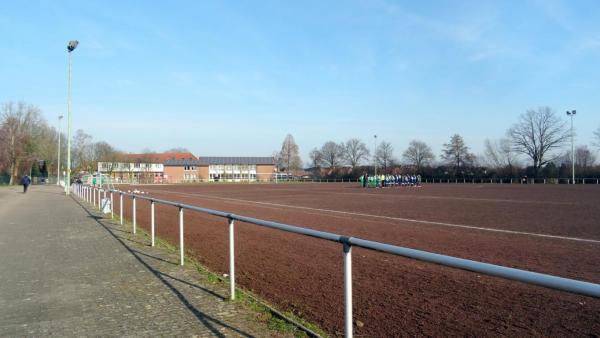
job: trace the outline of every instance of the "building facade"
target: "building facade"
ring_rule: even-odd
[[[165,168],[164,175],[168,183],[193,182],[244,182],[267,181],[272,179],[275,168],[274,158],[270,157],[201,157],[195,160],[169,160],[164,163]]]
[[[198,158],[188,152],[168,152],[165,153],[122,154],[119,158],[119,162],[98,162],[98,172],[109,176],[113,179],[114,183],[165,183],[164,170],[164,162],[168,160],[193,160]]]

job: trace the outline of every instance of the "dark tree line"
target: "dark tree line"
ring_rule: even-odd
[[[571,150],[565,151],[566,145],[570,140],[571,135],[565,120],[549,107],[540,107],[521,114],[518,119],[507,131],[505,137],[497,140],[485,140],[483,154],[475,155],[460,134],[455,134],[444,144],[438,162],[430,146],[422,140],[412,140],[402,155],[401,160],[395,158],[393,144],[382,140],[372,153],[361,139],[354,138],[344,142],[327,141],[319,148],[311,149],[307,166],[317,175],[332,177],[357,177],[365,172],[372,173],[376,170],[380,173],[419,173],[425,176],[445,178],[490,178],[494,177],[513,178],[526,176],[531,178],[568,177],[572,159]],[[600,176],[600,168],[596,163],[596,157],[593,151],[583,144],[575,149],[575,165],[578,176],[596,177]],[[592,146],[600,150],[600,126],[594,133]]]

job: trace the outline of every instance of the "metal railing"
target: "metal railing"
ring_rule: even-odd
[[[114,219],[113,194],[120,194],[120,223],[123,224],[123,196],[132,197],[133,233],[136,234],[136,199],[148,200],[151,205],[151,246],[155,245],[155,214],[154,207],[156,203],[175,207],[179,209],[179,243],[180,265],[184,266],[184,225],[183,210],[185,209],[228,219],[229,231],[229,261],[230,299],[235,300],[235,278],[234,221],[239,221],[339,243],[342,245],[343,253],[345,322],[344,327],[345,337],[352,337],[353,333],[352,296],[352,250],[355,246],[422,261],[507,279],[596,298],[600,298],[600,284],[582,281],[497,265],[393,245],[327,232],[243,216],[230,213],[131,193],[127,193],[119,190],[105,190],[83,185],[73,185],[74,195],[96,206],[96,195],[99,209],[103,208],[101,195],[104,194],[105,205],[108,201],[105,194],[110,193],[111,211],[111,217]]]
[[[427,177],[422,179],[422,183],[451,183],[458,184],[456,183],[469,184],[573,184],[573,180],[570,178],[530,178],[526,179],[522,178],[452,178],[431,178]],[[600,178],[588,178],[584,177],[582,178],[576,178],[574,182],[577,184],[600,184]]]

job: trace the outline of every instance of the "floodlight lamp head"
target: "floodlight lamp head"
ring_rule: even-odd
[[[572,110],[572,114],[575,115],[576,114],[576,110]]]
[[[78,40],[73,40],[69,41],[67,48],[69,53],[73,51],[76,48],[78,44]]]
[[[61,119],[63,118],[63,115],[59,115],[58,118]]]
[[[566,111],[566,113],[569,117],[571,114],[571,112],[570,111]]]

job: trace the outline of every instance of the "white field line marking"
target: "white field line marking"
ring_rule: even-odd
[[[200,197],[208,199],[216,199],[247,203],[277,207],[283,207],[303,210],[307,210],[358,216],[408,222],[443,226],[476,230],[503,233],[557,239],[575,241],[586,242],[600,244],[600,240],[544,234],[518,231],[481,227],[432,221],[421,220],[397,217],[377,215],[362,213],[325,209],[290,205],[276,203],[255,201],[232,198],[213,196],[195,193],[190,193],[176,192],[160,190],[160,192],[171,194],[195,197]]]
[[[369,195],[374,196],[399,197],[403,197],[404,200],[411,199],[442,199],[455,200],[472,201],[495,202],[515,203],[519,204],[523,203],[534,204],[542,204],[565,205],[574,205],[577,203],[567,202],[544,201],[526,200],[515,200],[503,199],[481,198],[458,197],[444,196],[440,196],[424,195],[420,196],[410,195],[389,195],[383,194],[365,193],[335,192],[331,192],[329,193],[336,194],[362,195],[360,196]]]

